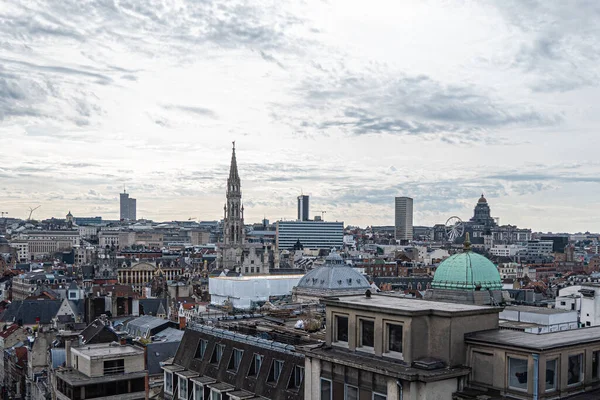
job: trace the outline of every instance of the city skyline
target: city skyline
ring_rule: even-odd
[[[415,198],[414,225],[433,225],[455,215],[468,220],[482,191],[489,200],[492,214],[502,222],[541,231],[599,231],[600,166],[595,153],[600,141],[595,132],[600,114],[597,64],[600,42],[596,33],[600,10],[594,3],[581,3],[581,7],[555,2],[453,2],[353,3],[203,2],[198,4],[124,1],[112,5],[38,1],[26,6],[0,0],[0,41],[3,52],[0,74],[0,210],[10,217],[27,218],[29,207],[40,205],[33,218],[62,217],[70,210],[76,216],[96,216],[119,219],[119,193],[124,185],[140,202],[136,216],[156,220],[221,219],[231,140],[236,140],[247,220],[295,218],[299,193],[310,193],[312,210],[326,210],[325,219],[353,225],[394,225],[394,196]]]

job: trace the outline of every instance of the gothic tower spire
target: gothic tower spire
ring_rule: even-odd
[[[238,172],[235,150],[235,142],[233,142],[232,154],[229,177],[227,181],[227,191],[226,195],[227,201],[225,208],[224,233],[224,243],[230,245],[242,245],[244,238],[243,207],[241,203],[241,184]]]
[[[238,173],[236,157],[235,150],[235,141],[233,141],[232,144],[233,145],[232,150],[232,155],[230,167],[230,172],[228,180],[228,184],[230,183],[237,182],[239,185],[240,179]]]

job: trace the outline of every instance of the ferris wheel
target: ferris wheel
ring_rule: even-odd
[[[456,239],[457,239],[463,236],[465,227],[463,222],[460,218],[456,216],[452,216],[447,220],[445,224],[445,228],[446,238],[448,242],[454,243]]]

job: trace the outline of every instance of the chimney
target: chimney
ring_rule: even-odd
[[[186,325],[186,317],[184,316],[180,316],[179,319],[179,329],[181,330],[185,329]]]
[[[70,339],[65,341],[66,360],[66,366],[67,368],[71,368],[72,364],[71,363],[71,341]]]

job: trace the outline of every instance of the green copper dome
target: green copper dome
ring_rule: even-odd
[[[456,254],[443,261],[436,270],[432,284],[432,288],[437,289],[468,290],[474,290],[479,287],[482,290],[498,290],[502,289],[502,284],[499,272],[495,265],[484,256],[472,252],[467,249],[462,253]]]

